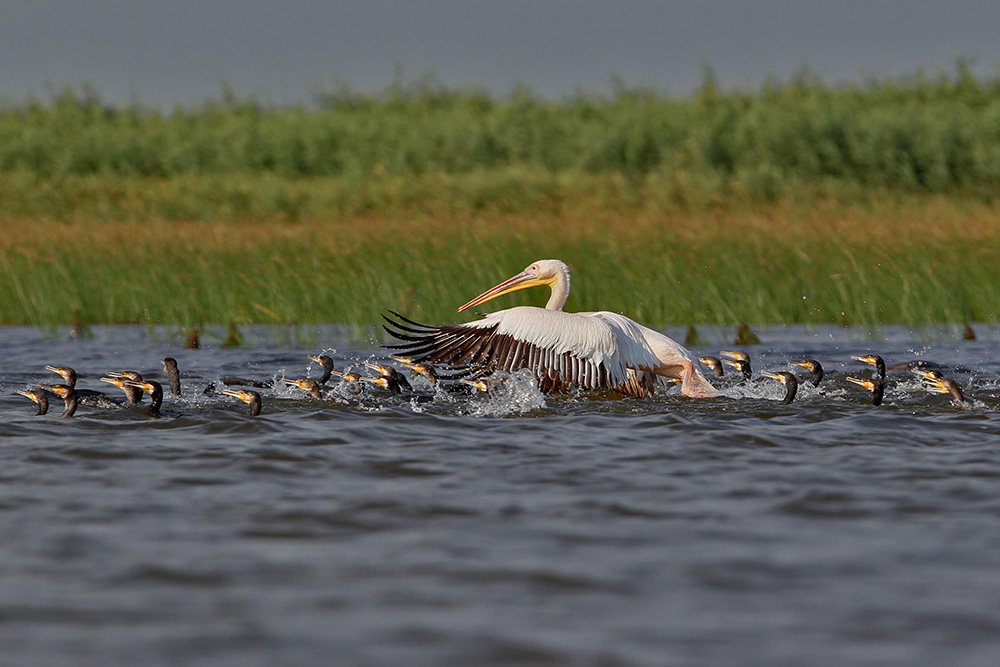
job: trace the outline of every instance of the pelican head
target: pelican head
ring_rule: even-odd
[[[552,294],[545,308],[552,310],[561,310],[569,293],[569,270],[566,264],[559,260],[549,259],[535,261],[521,272],[495,286],[458,308],[458,313],[505,294],[530,287],[546,285],[552,289]]]

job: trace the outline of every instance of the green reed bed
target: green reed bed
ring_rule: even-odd
[[[837,206],[827,211],[778,205],[735,211],[666,216],[635,211],[633,217],[599,212],[588,218],[529,218],[500,213],[445,218],[424,214],[291,223],[241,221],[229,223],[152,221],[145,223],[48,222],[26,229],[7,222],[0,250],[0,311],[4,323],[56,324],[69,322],[76,313],[85,321],[199,325],[218,322],[301,323],[336,322],[372,325],[390,308],[426,322],[461,320],[454,308],[538,258],[561,257],[574,269],[572,310],[616,310],[653,325],[817,322],[860,324],[996,321],[1000,284],[994,277],[1000,258],[997,210],[988,207],[947,217],[948,201],[926,201],[924,217],[902,219],[879,227],[884,214]],[[498,299],[491,307],[544,302],[543,289]]]
[[[855,324],[997,321],[1000,234],[996,184],[1000,182],[1000,79],[978,80],[961,67],[954,73],[830,86],[808,76],[747,91],[719,91],[710,81],[686,99],[646,90],[623,90],[611,96],[546,100],[521,90],[504,97],[428,84],[399,86],[371,96],[339,89],[295,108],[227,98],[190,109],[108,108],[94,93],[68,91],[48,101],[14,101],[0,109],[0,323],[132,322],[189,325],[234,322],[374,324],[390,308],[429,322],[456,320],[455,307],[539,257],[561,257],[574,269],[573,310],[618,310],[650,324],[841,322]],[[544,294],[522,293],[494,304],[544,303]]]
[[[47,180],[94,174],[125,176],[172,177],[189,174],[269,173],[292,177],[337,176],[358,183],[379,175],[465,174],[515,166],[551,172],[617,173],[630,177],[652,173],[682,173],[695,185],[736,179],[755,197],[779,196],[785,184],[825,179],[930,192],[964,191],[991,198],[1000,177],[1000,77],[979,80],[960,64],[954,71],[833,86],[805,73],[790,82],[770,82],[756,89],[722,91],[709,79],[691,96],[676,97],[652,89],[622,90],[610,96],[579,95],[554,102],[521,90],[499,97],[474,89],[452,90],[423,79],[411,85],[398,84],[374,95],[342,89],[318,93],[311,102],[288,108],[230,96],[192,108],[178,107],[167,112],[137,104],[123,109],[106,106],[95,92],[68,90],[50,100],[9,101],[0,111],[0,171],[28,173]]]

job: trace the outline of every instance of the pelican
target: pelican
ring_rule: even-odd
[[[543,393],[561,393],[573,387],[585,390],[609,389],[635,397],[650,397],[657,377],[681,379],[681,390],[685,395],[703,397],[716,396],[716,390],[695,366],[696,361],[690,352],[673,340],[622,315],[606,311],[579,313],[562,312],[570,290],[569,268],[560,260],[539,260],[457,309],[461,312],[510,292],[535,286],[549,286],[551,293],[545,308],[520,306],[487,314],[477,321],[453,325],[428,326],[393,313],[400,322],[386,318],[391,326],[385,330],[405,343],[388,347],[403,350],[413,361],[476,366],[486,369],[513,372],[526,367],[533,372]]]

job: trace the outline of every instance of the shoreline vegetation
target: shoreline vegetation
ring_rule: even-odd
[[[109,107],[87,89],[0,105],[0,324],[136,323],[202,326],[211,323],[344,323],[370,327],[390,308],[422,322],[456,321],[455,307],[536,259],[556,256],[569,264],[575,278],[571,310],[617,310],[650,325],[834,323],[854,325],[1000,322],[1000,78],[975,78],[961,64],[952,72],[833,86],[804,73],[787,83],[770,82],[755,90],[722,91],[707,77],[701,88],[683,99],[644,89],[550,101],[520,89],[500,99],[475,89],[448,89],[426,79],[367,95],[340,88],[294,108],[230,96],[193,108]],[[528,292],[495,305],[543,304],[545,295]]]

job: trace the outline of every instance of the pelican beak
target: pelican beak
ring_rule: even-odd
[[[500,296],[511,292],[536,286],[548,285],[550,286],[555,283],[556,277],[543,279],[536,276],[535,274],[527,272],[522,272],[488,290],[457,309],[457,313],[470,308],[476,306]]]

